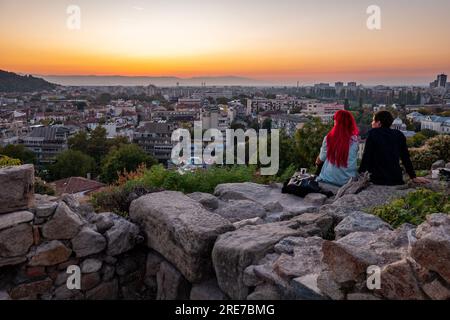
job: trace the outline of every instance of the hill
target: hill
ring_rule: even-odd
[[[56,85],[48,82],[40,78],[32,77],[34,76],[28,75],[22,76],[15,73],[0,70],[0,92],[28,92],[44,90],[50,90],[55,89]]]

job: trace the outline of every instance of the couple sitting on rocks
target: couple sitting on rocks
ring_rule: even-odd
[[[379,111],[373,116],[372,128],[368,133],[361,163],[358,171],[357,165],[358,149],[359,149],[358,136],[359,132],[353,116],[349,111],[339,110],[334,117],[334,127],[324,139],[319,155],[315,161],[318,168],[318,181],[338,186],[342,186],[359,173],[369,172],[371,182],[380,185],[400,185],[404,184],[402,171],[400,165],[400,158],[410,178],[416,183],[428,183],[427,179],[416,176],[409,154],[405,136],[398,130],[390,128],[394,120],[392,114],[387,111]]]

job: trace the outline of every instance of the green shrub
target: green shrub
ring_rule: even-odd
[[[253,181],[255,177],[256,168],[252,166],[213,167],[206,170],[201,169],[192,172],[188,172],[181,174],[173,170],[167,170],[161,165],[154,166],[146,171],[140,180],[144,186],[149,187],[161,188],[168,190],[180,191],[186,193],[199,192],[212,193],[218,184],[227,183]]]
[[[129,207],[132,201],[146,194],[154,192],[163,191],[160,189],[153,189],[142,186],[139,182],[131,181],[125,185],[121,186],[111,186],[101,191],[95,193],[91,195],[91,202],[96,210],[102,212],[113,212],[120,215],[124,216],[128,216]]]
[[[442,160],[446,162],[450,162],[450,135],[438,135],[426,141],[425,145],[423,147],[410,149],[410,153],[412,162],[416,170],[430,170],[431,166],[435,161]]]
[[[426,145],[432,152],[436,154],[439,159],[437,160],[444,160],[446,163],[450,161],[450,135],[439,135],[429,139],[426,143]]]
[[[11,158],[7,156],[4,156],[0,155],[0,168],[10,166],[14,166],[21,165],[21,161],[17,159]]]
[[[199,170],[182,174],[178,173],[177,171],[165,169],[162,165],[156,165],[144,171],[142,175],[124,182],[121,185],[111,186],[104,190],[93,194],[91,197],[91,202],[98,211],[111,211],[125,216],[128,214],[129,206],[133,200],[145,194],[166,190],[180,191],[184,193],[201,192],[212,193],[218,184],[226,183],[255,181],[255,174],[256,168],[251,166],[213,167],[206,170]]]
[[[419,170],[430,170],[432,164],[438,160],[439,160],[439,158],[437,154],[429,149],[425,147],[420,147],[422,148],[414,148],[410,149],[410,157],[414,167],[414,169]]]
[[[425,189],[419,189],[402,198],[397,199],[386,205],[380,206],[372,209],[371,212],[390,224],[394,227],[398,227],[404,223],[409,223],[417,225],[425,221],[426,215],[436,213],[445,213],[450,214],[450,196],[446,194]]]
[[[47,195],[54,196],[56,193],[54,189],[50,185],[40,178],[38,177],[35,178],[34,188],[34,192],[37,194]]]

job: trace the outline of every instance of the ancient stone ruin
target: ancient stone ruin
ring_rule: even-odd
[[[250,183],[223,184],[216,187],[215,195],[199,193],[185,195],[179,192],[167,191],[148,194],[132,202],[128,220],[113,213],[95,213],[91,205],[81,204],[72,196],[64,195],[60,198],[38,195],[33,193],[34,167],[29,165],[0,169],[0,299],[190,299],[194,300],[259,299],[450,299],[450,216],[438,213],[428,216],[427,221],[417,227],[405,224],[395,229],[377,217],[362,211],[411,192],[408,188],[371,186],[357,194],[346,194],[336,200],[317,194],[308,195],[305,199],[281,193],[278,183],[269,186]],[[369,266],[376,266],[380,272],[380,288],[369,288],[367,279]],[[80,288],[70,288],[70,265],[80,269]]]

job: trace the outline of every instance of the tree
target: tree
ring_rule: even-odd
[[[263,121],[262,128],[262,129],[266,129],[270,131],[270,130],[272,126],[272,120],[271,118],[267,118]]]
[[[253,120],[249,121],[249,128],[253,129],[257,131],[260,129],[260,126],[257,120],[258,119],[251,119]]]
[[[130,144],[127,138],[123,136],[118,136],[112,139],[107,139],[106,135],[106,131],[103,127],[97,126],[92,132],[90,136],[85,131],[81,131],[76,134],[68,140],[69,149],[73,150],[77,150],[82,152],[92,157],[100,164],[103,158],[108,154],[111,149],[115,147],[117,148],[124,144]]]
[[[423,134],[419,132],[420,133],[416,133],[414,136],[407,138],[407,143],[408,147],[421,147],[425,142],[428,138]]]
[[[69,149],[74,150],[76,150],[87,154],[88,153],[89,143],[89,139],[88,135],[86,131],[79,131],[79,132],[75,134],[75,135],[68,139],[68,143]]]
[[[103,182],[110,183],[116,181],[118,177],[118,173],[122,173],[125,169],[128,172],[135,171],[140,164],[145,164],[148,168],[157,163],[157,161],[152,157],[146,154],[140,147],[135,144],[129,144],[125,145],[122,145],[118,148],[113,148],[104,160],[102,165],[101,174],[101,178]]]
[[[107,133],[106,129],[101,126],[97,126],[91,133],[88,145],[87,154],[95,159],[98,164],[100,163],[102,159],[108,152],[108,148]]]
[[[66,150],[58,155],[54,164],[49,167],[50,175],[50,179],[55,180],[62,179],[74,176],[86,177],[88,173],[94,174],[96,170],[96,165],[95,160],[91,157],[79,151],[75,150]]]
[[[230,126],[230,128],[234,130],[241,129],[245,131],[246,130],[246,126],[243,123],[239,122],[233,122]]]
[[[35,164],[36,162],[36,157],[34,153],[23,145],[8,145],[3,148],[0,147],[0,154],[2,154],[11,158],[19,159],[23,164]]]
[[[128,144],[130,143],[127,137],[123,136],[117,136],[113,138],[108,140],[107,143],[108,148],[108,152],[113,148],[118,148],[122,145]]]
[[[431,138],[437,136],[438,134],[437,132],[429,129],[424,129],[419,132],[427,138]]]
[[[299,160],[299,152],[294,138],[287,135],[283,129],[280,130],[279,141],[280,142],[279,149],[279,175],[281,175],[290,165],[294,165],[295,167],[299,168],[301,163]]]
[[[331,124],[323,124],[319,118],[314,118],[311,122],[307,123],[304,127],[296,132],[295,138],[296,144],[298,151],[298,162],[300,166],[308,168],[313,166],[316,158],[319,154],[320,148],[322,144],[324,138],[332,128]]]
[[[218,104],[227,105],[230,100],[228,98],[224,97],[219,97],[216,99],[216,103]]]

